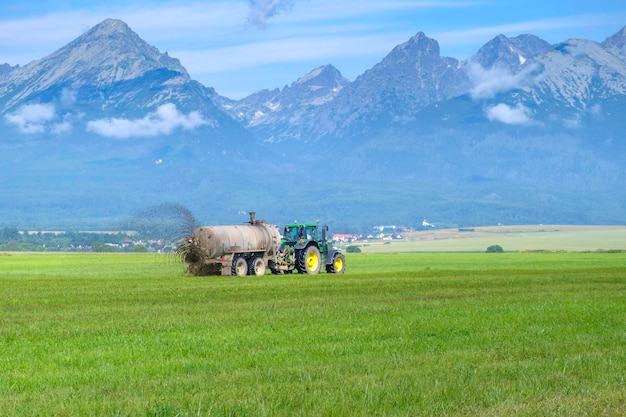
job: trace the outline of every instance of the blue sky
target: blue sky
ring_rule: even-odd
[[[420,31],[439,42],[442,55],[462,60],[467,58],[499,33],[509,37],[530,32],[553,44],[572,38],[585,38],[600,42],[626,25],[626,4],[623,0],[569,1],[539,0],[474,0],[426,1],[392,0],[285,0],[145,1],[111,0],[106,2],[78,0],[4,0],[0,6],[0,64],[23,65],[51,54],[106,18],[120,18],[145,41],[180,61],[194,79],[228,97],[237,99],[263,88],[283,88],[320,65],[333,64],[351,81],[382,60],[388,52]]]

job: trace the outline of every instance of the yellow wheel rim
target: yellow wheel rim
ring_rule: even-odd
[[[341,257],[337,257],[334,262],[334,268],[337,273],[343,269],[343,261]]]
[[[307,266],[307,267],[310,271],[314,271],[318,269],[319,263],[319,258],[316,253],[312,252],[310,252],[307,256],[306,262]]]

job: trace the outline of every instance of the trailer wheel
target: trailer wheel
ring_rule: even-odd
[[[330,273],[342,274],[345,270],[345,258],[343,254],[341,253],[337,253],[334,257],[331,264],[326,266],[326,271]]]
[[[232,266],[232,275],[235,276],[243,276],[247,275],[248,271],[248,266],[246,261],[244,257],[242,256],[237,256],[234,260]]]
[[[266,266],[265,263],[261,257],[255,257],[250,260],[250,261],[248,265],[248,273],[249,275],[253,275],[260,276],[265,275],[266,270]]]
[[[314,274],[318,274],[321,268],[321,257],[319,249],[315,246],[311,245],[306,248],[301,254],[298,260],[298,271],[301,273]]]

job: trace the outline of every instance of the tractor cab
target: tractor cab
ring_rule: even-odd
[[[323,244],[321,233],[319,232],[317,223],[302,223],[304,224],[293,223],[285,226],[283,236],[283,243],[293,247],[300,248],[305,247],[310,242],[317,242],[318,245]]]

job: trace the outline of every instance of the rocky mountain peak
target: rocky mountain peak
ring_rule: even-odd
[[[491,69],[496,66],[504,67],[512,71],[516,71],[520,67],[525,64],[527,60],[533,56],[547,51],[552,47],[549,43],[533,35],[520,35],[514,38],[510,38],[500,34],[486,44],[472,57],[472,61],[479,63],[484,69]]]
[[[148,74],[164,70],[169,73],[168,78],[178,77],[183,81],[189,81],[190,77],[178,60],[170,57],[144,41],[123,22],[116,19],[106,19],[65,46],[48,56],[18,68],[10,68],[4,71],[5,77],[0,78],[0,95],[11,96],[3,105],[2,111],[11,108],[26,100],[50,101],[61,87],[75,91],[85,88],[89,90],[106,88],[120,82],[143,78]]]
[[[326,65],[316,68],[284,89],[282,93],[282,97],[284,104],[291,105],[295,104],[299,106],[304,105],[319,105],[332,100],[343,87],[349,84],[349,80],[342,76],[342,75],[333,65]]]
[[[136,36],[136,34],[130,29],[126,23],[121,20],[117,19],[108,18],[93,27],[85,33],[84,37],[92,37],[96,38],[98,37],[115,35],[119,34],[123,34],[127,36]]]
[[[302,115],[333,100],[342,89],[350,83],[333,65],[324,65],[316,68],[281,90],[276,89],[271,91],[263,90],[257,92],[236,103],[231,103],[226,110],[237,119],[244,122],[247,126],[260,130],[259,134],[269,140],[277,140],[281,132],[290,132],[290,123],[299,121]],[[271,126],[269,130],[264,130],[266,126]]]
[[[138,77],[150,70],[164,68],[177,72],[188,78],[186,70],[177,59],[171,58],[167,53],[161,54],[158,49],[146,43],[121,20],[113,19],[106,19],[51,56],[50,59],[62,59],[68,61],[76,66],[88,62],[90,67],[98,71],[98,81],[104,84]]]
[[[7,63],[3,64],[0,64],[0,76],[10,73],[13,70],[19,68],[19,65],[14,67],[10,65]]]
[[[388,95],[392,90],[394,95],[409,97],[413,97],[413,106],[420,107],[441,99],[449,98],[465,90],[465,81],[464,76],[459,69],[459,63],[456,59],[441,56],[438,42],[426,36],[423,32],[419,32],[406,42],[394,48],[382,61],[366,72],[355,81],[355,88],[364,88],[376,93],[371,96]]]
[[[166,54],[161,54],[158,49],[146,43],[121,20],[111,19],[106,19],[67,45],[47,57],[23,67],[25,75],[41,73],[42,77],[41,81],[48,83],[70,83],[74,88],[83,85],[98,85],[102,86],[123,80],[128,80],[143,76],[148,71],[164,68],[177,72],[188,78],[187,72],[177,59],[172,58]]]
[[[419,32],[406,42],[397,46],[388,54],[387,58],[393,60],[402,60],[404,55],[413,59],[416,57],[421,57],[438,58],[440,54],[440,48],[438,42],[435,40],[426,36],[423,32]]]
[[[334,89],[340,89],[349,82],[333,65],[324,65],[316,68],[304,76],[299,78],[292,86],[299,85],[308,85],[316,89],[322,87]]]
[[[621,30],[604,40],[602,43],[603,47],[614,49],[618,53],[626,57],[626,25]]]

